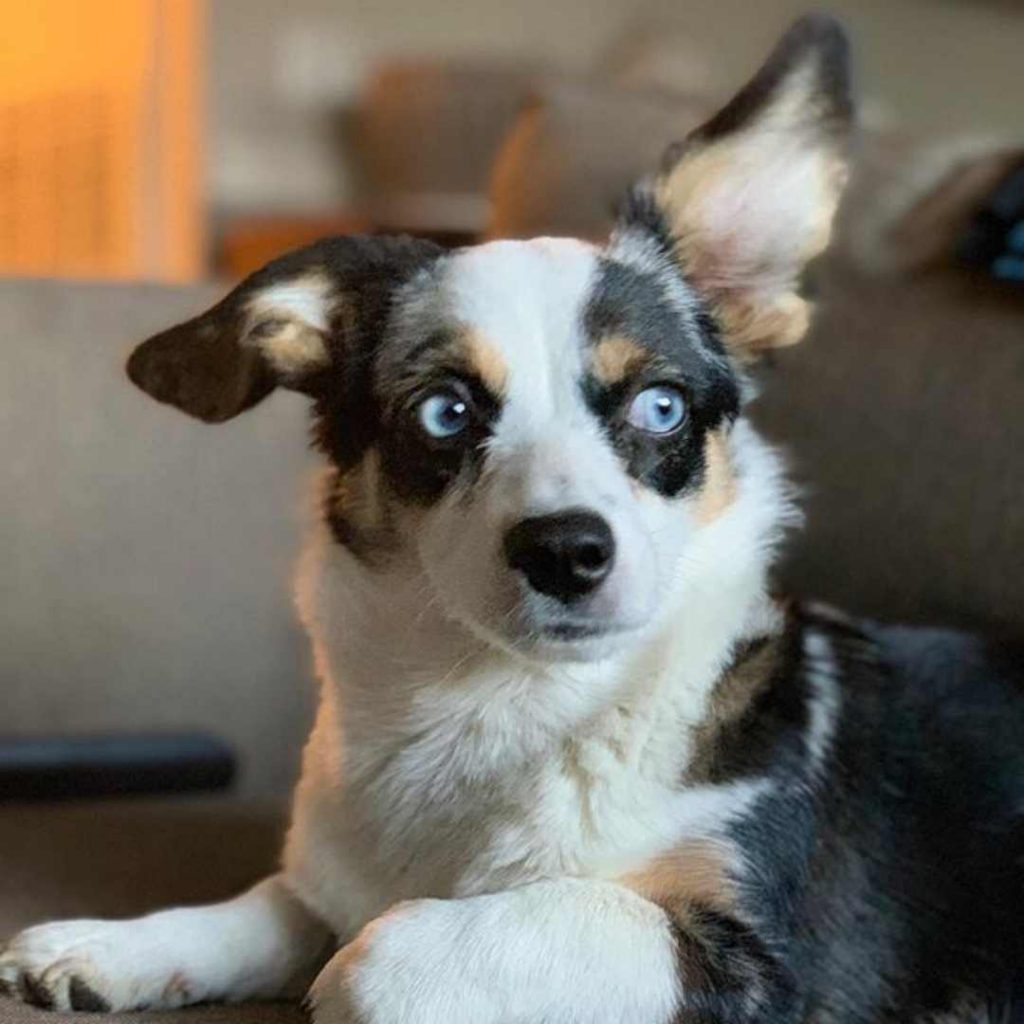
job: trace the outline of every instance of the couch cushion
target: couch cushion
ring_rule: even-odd
[[[763,395],[753,409],[754,418],[789,451],[807,517],[806,527],[788,544],[779,579],[786,592],[819,597],[861,613],[891,620],[943,623],[1024,636],[1024,575],[1019,570],[1024,543],[1024,414],[1024,297],[952,269],[905,279],[870,276],[836,257],[817,270],[819,315],[806,341],[782,353],[763,373]]]
[[[176,905],[214,901],[234,895],[274,870],[282,832],[282,813],[276,808],[203,800],[181,801],[127,801],[41,806],[6,805],[0,811],[0,943],[26,926],[50,920],[73,917],[126,917]],[[283,1004],[195,1008],[175,1014],[133,1013],[116,1019],[130,1022],[179,1020],[191,1024],[287,1024],[304,1019],[297,1006]],[[43,1012],[0,996],[0,1024],[52,1024],[63,1019],[79,1022],[93,1019],[92,1015]]]
[[[305,401],[283,392],[231,423],[210,428],[152,400],[129,384],[122,367],[133,343],[207,307],[224,289],[3,279],[0,285],[0,434],[7,441],[0,464],[0,682],[4,693],[2,729],[22,735],[166,729],[217,731],[241,754],[240,790],[247,795],[283,794],[290,788],[313,694],[306,649],[291,606],[289,577],[299,547],[303,504],[301,490],[308,464]]]

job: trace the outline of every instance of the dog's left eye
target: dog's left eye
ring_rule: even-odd
[[[678,389],[669,385],[657,385],[645,389],[637,394],[631,402],[627,415],[628,422],[635,428],[654,434],[667,434],[677,429],[684,421],[686,414],[686,400]]]
[[[443,390],[430,395],[419,404],[417,414],[419,423],[426,434],[435,439],[445,439],[452,438],[462,433],[470,425],[472,414],[469,398],[453,390]]]

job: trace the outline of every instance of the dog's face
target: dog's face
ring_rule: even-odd
[[[155,397],[215,422],[246,409],[281,384],[312,398],[317,442],[334,467],[323,510],[334,538],[372,573],[417,573],[429,581],[424,597],[488,641],[548,655],[582,657],[648,622],[671,591],[696,535],[728,510],[738,485],[729,432],[741,409],[743,365],[764,348],[796,341],[806,328],[807,308],[794,289],[803,264],[824,247],[844,176],[843,146],[850,116],[844,39],[830,20],[806,18],[791,30],[756,77],[722,112],[669,153],[661,173],[633,189],[611,241],[604,248],[572,240],[501,241],[453,252],[413,239],[332,238],[269,264],[206,314],[143,343],[128,364],[132,379]]]

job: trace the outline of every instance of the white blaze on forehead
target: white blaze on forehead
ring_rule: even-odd
[[[487,339],[500,353],[508,369],[501,414],[490,441],[491,501],[500,515],[511,519],[578,506],[591,508],[613,519],[611,507],[628,496],[629,480],[586,402],[581,385],[585,370],[584,316],[599,274],[599,249],[589,244],[573,240],[543,238],[524,242],[502,241],[467,250],[453,258],[445,284],[452,316]]]
[[[582,362],[582,316],[596,276],[598,252],[594,246],[576,240],[543,238],[526,241],[497,241],[463,251],[453,256],[446,281],[453,318],[481,333],[500,352],[509,370],[506,411],[515,420],[528,412],[532,421],[569,411],[567,407],[578,403],[578,386]]]

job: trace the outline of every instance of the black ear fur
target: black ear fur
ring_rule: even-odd
[[[204,314],[158,334],[137,346],[127,361],[127,374],[133,383],[159,401],[170,404],[205,422],[222,422],[237,415],[261,401],[278,385],[309,392],[339,358],[371,333],[382,330],[392,291],[421,267],[435,260],[444,250],[429,241],[407,238],[355,236],[326,239],[275,260],[243,281],[226,298]],[[279,286],[299,292],[308,284],[320,314],[315,323],[303,322],[303,309],[291,306],[260,308],[260,299]]]
[[[128,359],[126,370],[131,382],[160,402],[173,405],[204,422],[215,423],[232,418],[264,399],[276,386],[276,375],[258,348],[245,348],[239,343],[240,327],[237,322],[241,314],[233,309],[229,299],[203,315],[154,336],[138,346]]]
[[[855,114],[850,46],[846,31],[838,20],[829,15],[817,13],[804,16],[793,23],[780,39],[762,66],[741,90],[715,115],[690,135],[692,141],[708,142],[743,128],[756,120],[771,104],[788,77],[803,67],[811,68],[813,80],[809,93],[813,103],[804,111],[804,121],[818,130],[846,136]],[[674,163],[671,149],[666,158]]]

